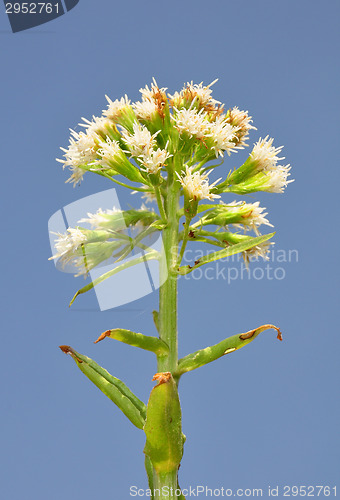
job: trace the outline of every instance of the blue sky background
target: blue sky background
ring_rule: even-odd
[[[218,77],[213,96],[227,105],[248,109],[258,130],[251,133],[250,144],[269,133],[278,145],[282,143],[295,180],[283,195],[262,194],[255,197],[265,206],[276,229],[275,250],[298,249],[298,262],[276,264],[285,269],[285,280],[236,280],[229,284],[224,279],[181,280],[179,296],[180,356],[268,322],[281,328],[285,340],[281,343],[268,331],[248,347],[183,377],[180,386],[184,432],[188,435],[179,480],[183,487],[200,484],[215,488],[264,488],[279,485],[335,485],[339,479],[339,408],[338,261],[339,238],[337,229],[339,178],[338,173],[339,97],[338,33],[339,3],[308,1],[173,1],[123,2],[81,0],[72,11],[47,25],[13,35],[3,8],[0,14],[1,65],[2,219],[2,289],[1,434],[0,497],[6,499],[77,500],[129,498],[129,485],[146,486],[143,459],[144,436],[78,371],[71,359],[60,352],[58,344],[67,344],[95,359],[147,401],[156,367],[152,354],[110,341],[95,345],[91,342],[106,328],[121,327],[155,335],[150,311],[157,307],[157,292],[113,311],[100,312],[93,293],[68,308],[70,298],[84,280],[57,271],[48,259],[50,252],[46,222],[56,210],[78,199],[112,186],[90,175],[77,189],[63,183],[67,177],[55,160],[68,141],[68,128],[76,125],[82,116],[98,115],[105,106],[105,93],[113,99],[127,93],[132,100],[139,99],[138,89],[150,83],[152,77],[172,92],[188,81],[209,83]],[[222,172],[241,163],[248,152],[240,152],[220,168]],[[124,207],[131,201],[130,194],[118,192]]]

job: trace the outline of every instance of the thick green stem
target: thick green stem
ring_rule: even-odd
[[[169,355],[158,358],[158,371],[163,372],[168,371],[172,373],[176,371],[178,359],[177,338],[177,275],[176,271],[178,252],[178,213],[179,187],[173,178],[169,178],[169,182],[168,193],[165,207],[167,219],[167,225],[163,231],[163,250],[160,262],[160,282],[162,283],[159,294],[160,298],[159,305],[159,333],[160,337],[169,347]]]
[[[180,186],[174,177],[169,172],[167,194],[165,202],[165,208],[167,225],[163,231],[163,250],[160,262],[160,279],[162,284],[159,293],[159,336],[169,347],[169,354],[166,356],[158,356],[158,372],[176,372],[178,363],[177,317],[177,282],[178,276],[176,272],[178,253],[178,247],[179,219],[178,215]],[[174,499],[178,500],[178,490],[176,495],[176,489],[178,489],[177,469],[163,474],[154,471],[153,475],[154,497],[155,500],[168,500]]]
[[[162,474],[157,474],[154,469],[154,481],[153,485],[154,491],[154,500],[174,500],[174,499],[178,500],[179,494],[176,495],[176,491],[178,487],[177,474],[177,470],[170,473]]]

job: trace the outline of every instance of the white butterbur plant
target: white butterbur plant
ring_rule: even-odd
[[[154,81],[141,90],[141,101],[132,104],[126,95],[114,101],[107,97],[108,105],[102,116],[83,121],[83,132],[71,131],[70,143],[61,161],[71,174],[68,181],[76,185],[92,173],[135,193],[139,193],[147,205],[137,209],[117,210],[113,207],[104,207],[95,213],[86,213],[75,228],[68,228],[65,234],[56,234],[56,253],[52,258],[60,260],[62,265],[75,264],[78,275],[87,275],[90,270],[104,262],[111,262],[115,267],[79,290],[70,302],[114,274],[146,260],[158,260],[160,277],[159,310],[152,312],[157,335],[146,335],[112,325],[95,342],[110,338],[154,353],[157,361],[156,386],[152,389],[148,404],[143,403],[122,381],[111,375],[94,361],[68,346],[60,346],[65,353],[70,354],[81,371],[120,409],[133,424],[145,433],[145,465],[150,489],[149,496],[154,499],[185,498],[178,485],[178,471],[183,453],[185,437],[182,431],[178,383],[184,374],[249,344],[264,330],[274,329],[282,341],[280,329],[268,323],[247,332],[228,337],[216,344],[178,359],[177,304],[178,277],[191,273],[199,267],[235,254],[241,254],[249,266],[253,258],[268,258],[273,233],[261,234],[263,227],[272,227],[263,208],[257,201],[235,200],[235,196],[259,192],[282,193],[289,183],[290,166],[282,164],[281,146],[277,147],[269,136],[255,142],[245,162],[237,168],[227,168],[222,162],[225,155],[231,156],[247,146],[250,131],[256,130],[248,113],[234,106],[228,109],[212,97],[212,85],[187,83],[182,90],[170,95]],[[184,262],[186,245],[210,245],[213,249],[194,262]],[[148,238],[162,232],[163,249],[159,251],[149,246]]]

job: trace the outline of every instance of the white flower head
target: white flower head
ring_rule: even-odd
[[[144,101],[134,103],[132,106],[134,110],[137,117],[138,118],[145,121],[152,120],[155,116],[158,111],[158,107],[157,106],[153,100],[142,100]]]
[[[116,161],[118,157],[123,153],[117,141],[111,140],[108,136],[105,141],[100,142],[99,148],[97,152],[100,157],[98,164],[105,169],[109,169],[113,167],[112,163]]]
[[[236,136],[237,128],[233,126],[229,123],[222,117],[218,117],[215,121],[209,124],[209,134],[212,139],[214,144],[212,148],[215,152],[216,156],[223,156],[223,151],[227,151],[228,155],[231,152],[235,151],[235,145],[234,140]]]
[[[268,213],[263,211],[267,208],[263,207],[260,207],[260,203],[259,202],[255,202],[251,204],[245,204],[243,208],[248,211],[249,210],[244,216],[244,217],[247,222],[245,223],[258,227],[262,225],[267,225],[271,227],[273,227],[273,226],[268,220],[265,216],[269,214]]]
[[[255,202],[251,204],[245,203],[242,201],[236,202],[237,201],[227,204],[228,210],[234,211],[241,214],[242,220],[242,224],[232,224],[238,228],[251,229],[257,234],[259,234],[258,228],[262,225],[267,225],[273,228],[273,225],[266,218],[267,212],[264,213],[265,207],[260,207],[260,202]]]
[[[146,84],[145,88],[142,88],[139,90],[142,95],[143,102],[148,100],[151,101],[155,99],[160,93],[164,94],[167,89],[168,88],[159,88],[155,79],[156,78],[151,79],[153,80],[151,84],[151,90]]]
[[[210,171],[203,174],[199,172],[193,172],[194,167],[188,167],[187,165],[185,174],[182,178],[178,173],[179,180],[186,194],[190,200],[196,200],[220,198],[220,196],[216,194],[211,193],[211,190],[220,179],[209,185],[208,175],[212,172]]]
[[[122,113],[126,108],[130,106],[131,101],[129,100],[127,95],[126,95],[120,99],[115,99],[117,100],[113,101],[107,96],[105,96],[108,102],[108,105],[107,110],[103,110],[103,115],[107,117],[109,119],[113,121],[114,121],[118,120]]]
[[[290,164],[286,166],[278,166],[275,170],[271,170],[265,173],[268,179],[265,185],[266,191],[276,193],[283,193],[285,189],[289,183],[294,182],[294,180],[286,180],[290,174],[290,168],[291,170]]]
[[[183,105],[187,105],[195,101],[196,105],[200,108],[204,108],[207,110],[213,110],[217,104],[220,108],[221,102],[216,100],[212,98],[212,91],[210,87],[216,83],[217,79],[205,87],[202,82],[199,84],[194,84],[193,81],[187,83],[180,92],[176,92],[170,97],[174,107],[180,107]]]
[[[133,123],[133,134],[128,133],[127,131],[123,131],[122,134],[124,141],[127,145],[130,151],[131,155],[137,157],[149,150],[153,148],[155,144],[155,138],[158,133],[152,135],[146,127],[142,125],[137,122]]]
[[[187,109],[184,108],[179,110],[175,108],[176,115],[172,117],[175,122],[175,126],[181,134],[186,132],[190,137],[194,137],[198,139],[202,139],[208,135],[210,130],[210,124],[207,119],[207,113],[203,109],[199,111],[191,108]]]
[[[83,232],[78,228],[68,228],[66,233],[51,233],[57,235],[57,238],[55,241],[55,247],[58,252],[49,259],[56,259],[61,258],[64,264],[70,261],[73,257],[74,252],[84,243],[85,243],[87,238]]]
[[[275,242],[269,242],[267,241],[253,247],[243,252],[243,256],[245,263],[248,269],[248,267],[249,261],[256,260],[260,257],[264,260],[269,260],[270,247],[275,244],[273,243]]]
[[[228,114],[226,119],[232,126],[236,127],[236,134],[235,132],[236,137],[235,144],[239,149],[247,146],[246,141],[249,134],[249,130],[253,129],[256,130],[256,127],[251,125],[252,121],[252,117],[248,115],[248,111],[241,111],[238,107],[234,107],[228,111]]]
[[[212,105],[221,104],[221,102],[214,99],[211,97],[212,91],[211,87],[219,80],[216,79],[208,85],[203,87],[203,81],[199,84],[193,84],[193,80],[191,83],[187,83],[186,90],[190,92],[199,100],[201,105],[205,106],[209,104]]]
[[[113,124],[111,120],[107,118],[103,117],[99,117],[93,116],[92,121],[85,119],[87,118],[82,117],[82,119],[84,123],[79,123],[79,125],[85,128],[86,128],[86,133],[90,135],[94,134],[107,136],[106,135],[108,131],[108,130],[112,129]]]
[[[71,136],[69,141],[70,143],[68,149],[59,148],[66,153],[64,154],[65,160],[57,159],[58,162],[63,163],[63,168],[67,167],[71,170],[72,174],[70,178],[65,182],[73,182],[74,186],[81,181],[84,175],[85,171],[79,167],[93,164],[97,158],[97,154],[96,149],[101,138],[92,132],[86,132],[88,133],[80,132],[78,133],[71,129]]]
[[[90,224],[92,228],[100,229],[105,228],[109,219],[111,215],[114,215],[122,212],[114,207],[113,208],[113,209],[102,210],[101,208],[98,209],[96,213],[92,214],[93,213],[87,213],[87,218],[83,218],[78,222],[81,223],[85,223]]]
[[[258,170],[262,170],[266,171],[275,169],[277,165],[278,161],[284,159],[284,157],[279,158],[278,155],[282,151],[283,146],[276,148],[272,145],[274,139],[267,136],[263,139],[260,138],[258,142],[254,144],[254,146],[250,156],[251,161],[255,163]]]
[[[139,157],[141,161],[145,167],[145,169],[148,173],[155,174],[160,170],[165,163],[167,159],[171,156],[166,149],[163,150],[158,148],[157,150],[153,150],[147,149],[144,154]]]
[[[240,127],[248,129],[257,129],[251,125],[252,121],[252,117],[248,115],[248,111],[241,110],[237,107],[236,106],[232,108],[228,111],[228,113],[227,120],[233,125],[237,127]]]

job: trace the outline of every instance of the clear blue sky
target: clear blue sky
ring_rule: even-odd
[[[78,199],[112,186],[90,175],[78,189],[64,184],[66,174],[54,160],[68,140],[68,128],[76,125],[82,116],[98,115],[105,106],[105,93],[114,99],[126,93],[137,101],[139,88],[155,79],[173,92],[189,80],[208,83],[219,77],[213,96],[229,105],[248,109],[258,130],[252,133],[250,143],[270,133],[283,148],[295,179],[284,195],[263,194],[257,197],[268,210],[270,221],[276,226],[276,250],[298,250],[298,262],[272,263],[285,269],[284,280],[236,280],[229,284],[224,279],[181,280],[179,298],[180,355],[184,354],[265,323],[274,323],[282,328],[284,339],[281,343],[268,331],[248,347],[183,377],[180,387],[186,445],[179,480],[182,486],[202,484],[215,488],[264,488],[279,485],[335,485],[339,478],[339,396],[338,271],[339,155],[337,143],[339,132],[339,2],[306,1],[171,1],[126,2],[82,0],[71,12],[50,23],[23,33],[12,34],[3,8],[0,14],[1,65],[2,213],[2,289],[1,436],[0,497],[7,500],[53,500],[128,499],[130,484],[146,487],[143,459],[144,436],[86,379],[70,359],[61,353],[57,345],[66,343],[93,358],[123,380],[144,400],[148,398],[157,364],[151,355],[112,341],[96,345],[91,342],[104,330],[117,326],[155,335],[151,314],[157,303],[157,292],[113,311],[99,312],[94,295],[83,297],[68,310],[68,301],[84,280],[58,272],[50,261],[47,220],[56,210]],[[123,206],[130,201],[126,193],[120,193]]]

